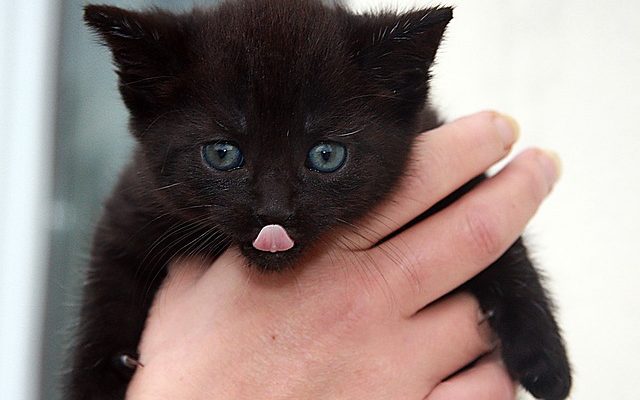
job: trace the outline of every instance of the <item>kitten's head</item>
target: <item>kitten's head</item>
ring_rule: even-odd
[[[278,269],[291,264],[299,255],[331,229],[354,222],[390,192],[402,175],[417,131],[416,123],[427,99],[429,69],[452,11],[448,8],[419,10],[401,14],[354,15],[340,7],[329,7],[316,0],[249,0],[223,2],[220,6],[177,15],[158,10],[133,12],[107,6],[87,6],[84,18],[111,48],[120,81],[120,92],[131,113],[131,128],[140,145],[138,155],[141,179],[165,211],[219,229],[241,248],[245,256],[254,264],[265,269]],[[281,225],[296,245],[289,250],[272,253],[258,250],[252,245],[264,225]]]

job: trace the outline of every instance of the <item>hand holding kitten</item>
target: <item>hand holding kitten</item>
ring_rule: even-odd
[[[244,267],[239,252],[232,247],[205,270],[197,262],[183,261],[173,266],[151,309],[140,347],[141,360],[146,367],[137,370],[126,397],[132,400],[277,398],[298,399],[457,399],[514,399],[514,386],[497,358],[485,358],[472,368],[441,382],[469,363],[494,349],[496,342],[487,323],[483,322],[477,300],[465,293],[448,294],[497,259],[514,242],[558,178],[558,163],[539,150],[529,150],[518,156],[497,175],[486,180],[446,209],[379,244],[374,245],[505,156],[517,137],[515,125],[496,113],[482,113],[447,124],[421,137],[415,151],[413,169],[394,196],[377,210],[391,219],[365,218],[359,233],[331,231],[321,252],[307,255],[301,268],[265,275]],[[429,168],[420,168],[421,159],[429,159]]]

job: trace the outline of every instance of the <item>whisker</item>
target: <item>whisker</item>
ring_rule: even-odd
[[[140,132],[140,135],[143,136],[161,119],[170,114],[183,111],[176,109],[174,109],[161,114],[153,120],[150,124],[145,127],[145,129]]]
[[[366,227],[356,225],[345,220],[337,217],[336,221],[348,227],[351,232],[352,232],[359,237],[368,242],[375,242],[375,239],[370,237],[365,236],[360,230]],[[373,231],[367,228],[367,230],[374,234],[374,236],[377,236],[376,232]]]
[[[141,267],[147,265],[148,260],[150,265],[151,261],[155,261],[157,257],[165,251],[162,250],[154,255],[154,250],[162,243],[167,240],[176,239],[175,235],[182,234],[186,229],[187,233],[193,226],[193,221],[178,221],[168,229],[159,237],[156,239],[147,251],[141,262]],[[144,273],[144,270],[139,271]],[[151,259],[148,258],[153,255]]]
[[[146,299],[155,281],[162,273],[166,271],[167,264],[172,257],[165,257],[168,253],[172,252],[174,247],[191,234],[198,228],[191,223],[186,223],[179,229],[183,231],[179,236],[166,235],[166,239],[171,239],[171,242],[167,243],[166,247],[161,251],[157,253],[148,261],[143,263],[143,266],[145,270],[149,268],[153,269],[149,273],[150,279],[146,279],[146,282],[144,286],[145,290],[143,292],[143,299]],[[177,234],[173,232],[173,235]],[[152,253],[146,253],[149,255]]]
[[[178,182],[176,183],[164,186],[159,188],[153,189],[153,191],[159,191],[164,190],[178,186],[184,184],[184,182]]]
[[[354,135],[363,131],[364,129],[365,128],[362,128],[346,133],[336,135],[339,137],[346,137]]]
[[[178,208],[168,212],[166,212],[156,217],[149,221],[138,230],[134,234],[130,236],[130,240],[132,240],[145,229],[155,222],[156,222],[162,218],[169,216],[175,215],[176,211],[183,211],[200,208],[207,208],[213,206],[209,204],[204,205],[200,205],[190,206]]]
[[[121,83],[122,86],[130,86],[144,82],[154,80],[175,78],[175,76],[165,75],[159,75],[161,76],[156,76],[152,77],[144,78],[129,82]]]

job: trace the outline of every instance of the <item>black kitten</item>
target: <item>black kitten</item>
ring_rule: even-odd
[[[150,303],[165,274],[166,264],[179,256],[196,255],[210,262],[229,245],[238,245],[249,263],[258,269],[275,271],[294,264],[316,238],[345,221],[351,223],[364,215],[392,191],[406,169],[409,152],[418,134],[439,124],[436,115],[427,105],[429,70],[453,10],[446,8],[434,8],[399,14],[354,15],[339,6],[327,6],[318,0],[244,0],[177,15],[162,11],[133,12],[107,6],[87,6],[84,18],[112,50],[123,99],[131,113],[131,130],[138,143],[135,154],[108,202],[94,240],[68,397],[73,400],[122,399],[130,376],[120,356],[135,353]],[[550,303],[520,239],[496,263],[465,285],[477,296],[484,310],[492,312],[491,324],[501,339],[503,356],[510,373],[538,398],[565,399],[571,386],[570,370]],[[472,187],[473,181],[430,211],[444,206]]]

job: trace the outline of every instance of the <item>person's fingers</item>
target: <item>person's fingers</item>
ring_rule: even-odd
[[[522,153],[495,176],[486,180],[447,208],[374,248],[366,252],[370,260],[377,260],[376,267],[394,293],[412,293],[401,297],[400,312],[410,315],[464,283],[492,263],[514,243],[556,181],[559,169],[557,159],[540,150],[532,149]]]
[[[509,152],[518,135],[518,129],[514,120],[495,112],[484,112],[459,119],[420,136],[412,153],[408,174],[402,180],[398,189],[391,198],[374,209],[369,217],[357,224],[347,246],[353,249],[366,249],[400,228],[471,179],[487,170],[491,165],[505,157]]]
[[[499,357],[498,350],[484,357],[480,360],[472,367],[459,373],[436,386],[434,390],[424,399],[426,400],[513,400],[516,398],[517,384],[510,377]]]
[[[427,383],[433,386],[496,347],[497,339],[482,313],[478,302],[474,296],[466,292],[461,292],[446,297],[436,302],[415,315],[407,321],[408,337],[404,340],[412,346],[405,346],[411,353],[409,359],[416,365],[411,369],[427,375],[433,380]]]

